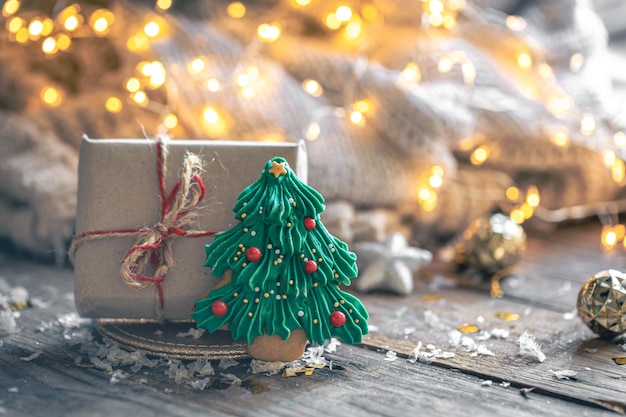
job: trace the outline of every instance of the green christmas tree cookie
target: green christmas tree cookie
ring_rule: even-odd
[[[235,340],[246,340],[251,356],[266,360],[296,360],[302,355],[307,342],[321,344],[332,337],[337,337],[347,343],[360,343],[363,334],[367,334],[367,311],[357,298],[339,288],[340,284],[349,285],[351,279],[357,276],[356,257],[343,242],[328,233],[318,217],[324,210],[324,199],[317,191],[300,181],[283,158],[277,157],[268,161],[260,178],[241,192],[233,209],[240,223],[229,230],[219,233],[211,244],[206,245],[207,258],[204,265],[212,268],[212,274],[223,279],[204,299],[196,301],[193,315],[198,327],[213,332],[221,328],[229,328]],[[286,345],[286,351],[281,351],[282,345]]]

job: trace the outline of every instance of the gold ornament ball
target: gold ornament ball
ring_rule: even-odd
[[[579,292],[577,304],[577,309],[579,316],[584,323],[593,331],[602,337],[614,337],[626,332],[626,274],[617,270],[609,269],[597,273],[588,279]]]
[[[511,220],[508,216],[497,213],[488,218],[480,218],[473,221],[463,234],[461,242],[457,247],[457,260],[460,264],[464,264],[472,267],[479,271],[491,276],[515,265],[522,259],[526,248],[526,235],[522,227]]]

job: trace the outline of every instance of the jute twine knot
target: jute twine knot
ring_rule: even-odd
[[[191,229],[197,218],[197,209],[205,194],[205,187],[200,174],[203,170],[202,160],[197,156],[188,152],[184,157],[182,170],[178,181],[170,193],[166,195],[165,184],[168,152],[164,137],[159,136],[156,141],[157,147],[157,170],[159,181],[161,208],[160,221],[151,227],[105,231],[91,231],[82,233],[75,237],[69,249],[70,260],[74,262],[75,253],[79,246],[87,242],[114,237],[136,237],[135,243],[123,256],[120,270],[123,281],[132,288],[143,289],[156,285],[156,310],[158,319],[162,319],[164,311],[164,301],[162,285],[166,275],[174,263],[172,245],[175,239],[183,237],[198,237],[215,235],[216,231],[204,231]],[[146,274],[149,264],[155,269],[152,276]]]

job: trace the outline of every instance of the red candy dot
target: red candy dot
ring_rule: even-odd
[[[248,261],[252,262],[256,262],[260,260],[261,256],[261,252],[259,248],[255,247],[251,247],[246,250],[246,257]]]
[[[310,217],[305,217],[303,221],[305,229],[308,231],[309,231],[313,230],[316,226],[316,222],[314,218]]]
[[[308,260],[305,264],[304,267],[305,271],[310,274],[312,274],[317,271],[318,267],[318,266],[316,262],[312,260]]]
[[[212,303],[211,307],[211,311],[213,315],[218,316],[222,316],[226,314],[227,310],[227,306],[225,302],[220,300],[217,300]]]
[[[346,317],[344,313],[339,311],[334,311],[330,316],[330,320],[331,324],[335,327],[339,327],[343,326],[346,322]]]

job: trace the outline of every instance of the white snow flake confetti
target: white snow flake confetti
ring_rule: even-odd
[[[187,337],[193,337],[194,339],[198,339],[205,333],[205,329],[200,329],[193,327],[192,327],[186,332],[180,332],[176,334],[176,337],[182,337],[180,338]]]
[[[229,358],[223,358],[225,359],[221,359],[218,365],[219,368],[223,369],[227,369],[231,367],[235,366],[239,364],[239,362],[233,359]]]
[[[540,363],[544,362],[546,358],[545,354],[541,350],[541,346],[537,343],[532,335],[525,330],[516,343],[519,345],[519,354],[525,356],[531,356],[537,358]]]
[[[563,319],[566,320],[573,320],[576,316],[577,318],[577,310],[575,309],[571,311],[563,314]]]
[[[324,344],[324,351],[328,353],[332,353],[336,352],[337,348],[342,344],[337,338],[332,338]]]
[[[277,374],[283,369],[285,368],[286,364],[283,362],[275,361],[277,362],[270,362],[259,360],[253,359],[250,364],[252,374],[264,373],[265,375],[269,376]]]
[[[193,388],[197,390],[204,390],[207,386],[210,381],[209,377],[206,378],[189,382],[189,385]]]
[[[577,378],[577,372],[576,372],[572,370],[565,369],[565,370],[556,371],[550,370],[549,372],[558,379],[561,380],[576,380]]]
[[[435,345],[427,344],[426,351],[422,351],[422,342],[418,342],[417,346],[409,353],[408,360],[409,362],[414,363],[418,361],[424,363],[429,364],[435,359],[448,359],[456,357],[454,352],[447,352],[437,348]]]
[[[392,362],[396,360],[397,360],[397,355],[395,351],[390,351],[387,351],[385,356],[386,356],[384,360],[387,361]]]
[[[484,386],[489,387],[493,385],[493,381],[491,380],[485,380],[481,381],[481,386]]]
[[[0,310],[0,336],[12,334],[17,332],[18,328],[13,312],[11,311]]]
[[[129,378],[129,374],[120,370],[115,370],[117,371],[114,371],[110,379],[109,383],[110,385],[114,385],[120,382],[121,380]]]

